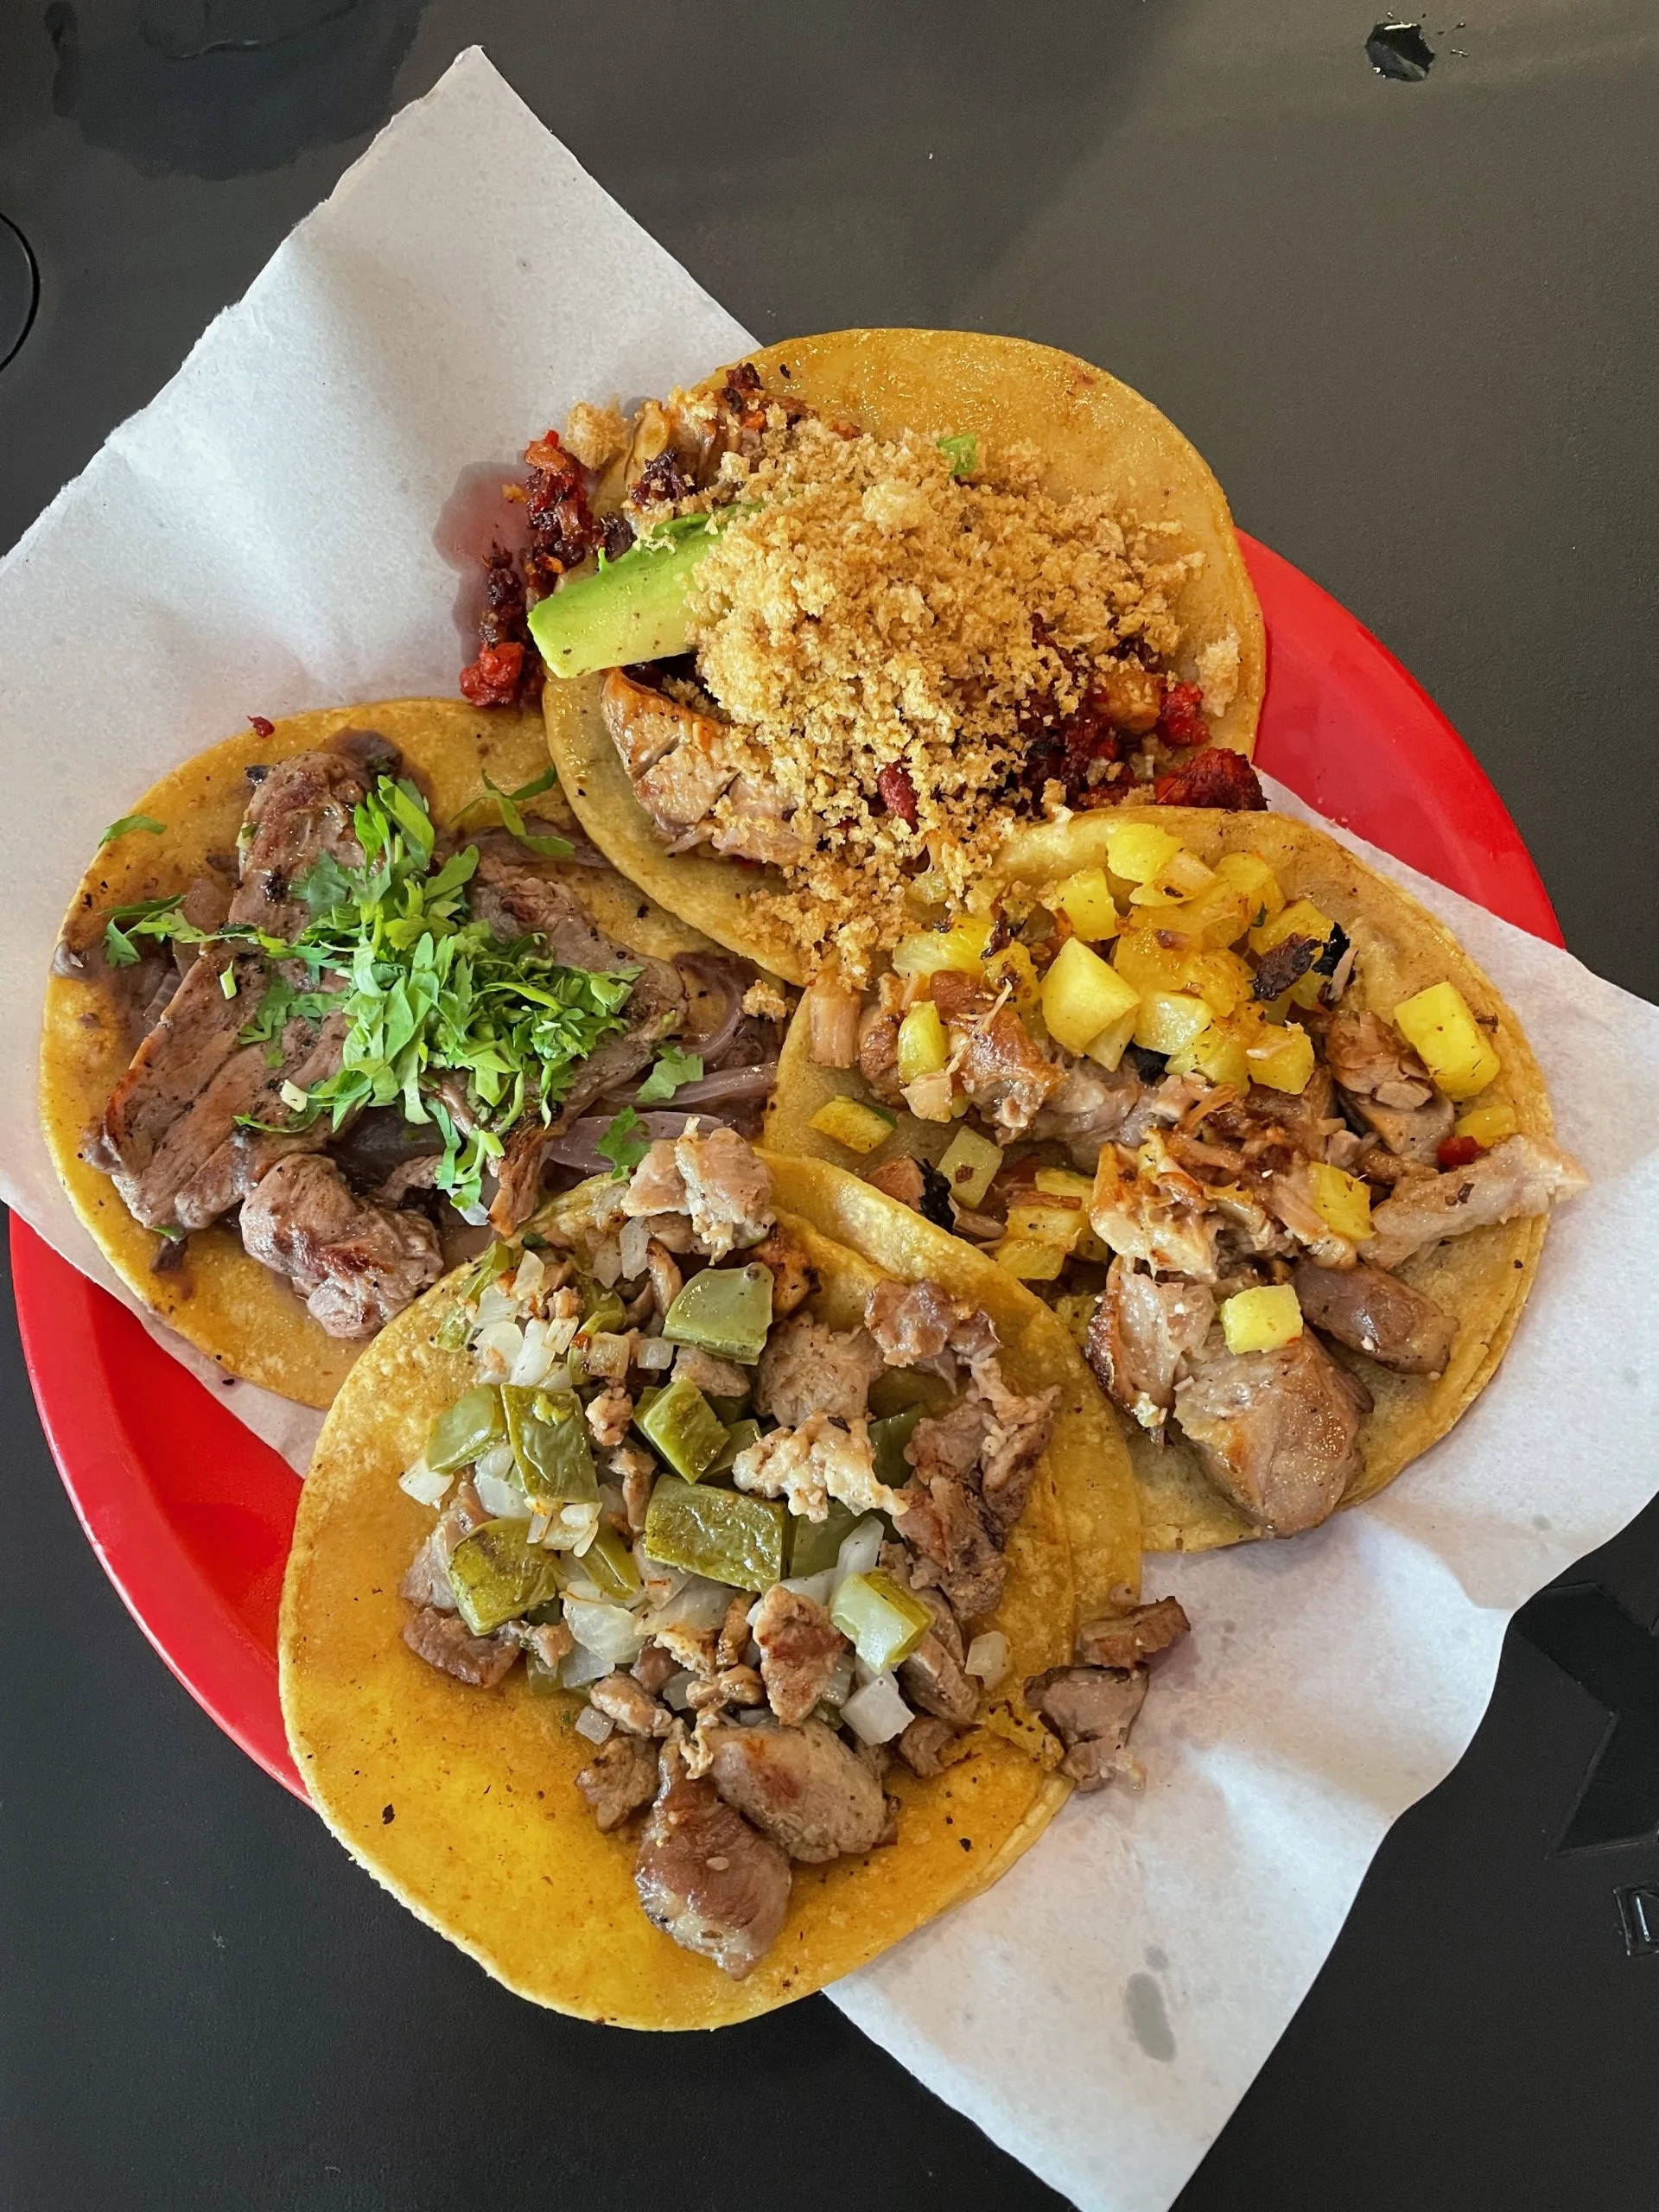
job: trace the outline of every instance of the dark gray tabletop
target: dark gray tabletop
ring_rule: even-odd
[[[40,270],[34,324],[0,378],[0,546],[9,543],[124,416],[145,400],[385,119],[476,41],[603,182],[760,337],[855,323],[969,324],[1043,338],[1102,362],[1159,400],[1217,467],[1243,524],[1319,580],[1377,632],[1446,708],[1485,765],[1536,855],[1574,951],[1628,988],[1659,996],[1652,850],[1659,804],[1656,359],[1659,359],[1659,32],[1645,0],[1472,0],[1422,22],[1436,60],[1421,82],[1376,75],[1363,49],[1376,16],[1331,0],[1134,0],[763,8],[747,0],[556,8],[525,0],[56,0],[0,10],[0,203]],[[0,1627],[0,2202],[19,2212],[441,2207],[577,2199],[601,2212],[664,2192],[679,2208],[1024,2207],[1058,2202],[857,2036],[822,1998],[713,2040],[647,2040],[542,2017],[495,1988],[355,1872],[315,1820],[222,1739],[164,1670],[105,1582],[54,1478],[10,1330],[0,1350],[14,1569]],[[1491,1713],[1463,1766],[1388,1839],[1326,1972],[1182,2202],[1182,2209],[1567,2207],[1652,2202],[1651,2056],[1659,2024],[1659,1701],[1649,1631],[1659,1611],[1659,1514],[1652,1513],[1516,1624]],[[0,357],[28,316],[29,257],[0,226]],[[122,587],[86,547],[87,651],[97,652],[97,600]],[[1594,1408],[1586,1408],[1584,1479],[1595,1481]]]

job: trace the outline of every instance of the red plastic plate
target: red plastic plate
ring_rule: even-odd
[[[236,1421],[221,1396],[199,1384],[149,1338],[137,1319],[14,1219],[11,1256],[23,1351],[44,1427],[70,1497],[105,1571],[165,1662],[213,1719],[273,1777],[303,1796],[286,1747],[277,1697],[276,1637],[280,1587],[299,1491],[293,1471]],[[1245,537],[1242,542],[1266,617],[1271,658],[1257,761],[1324,814],[1532,933],[1559,944],[1560,930],[1541,882],[1512,821],[1474,757],[1421,688],[1351,615],[1281,557]]]

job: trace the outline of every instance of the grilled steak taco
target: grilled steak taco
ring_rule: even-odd
[[[608,867],[560,805],[533,715],[486,716],[454,702],[412,700],[267,722],[183,764],[113,827],[72,905],[48,987],[41,1058],[41,1116],[56,1165],[76,1209],[121,1275],[158,1313],[230,1371],[314,1405],[327,1405],[364,1339],[433,1284],[487,1224],[508,1231],[534,1211],[548,1174],[569,1183],[601,1166],[613,1122],[671,1133],[692,1104],[707,1117],[752,1118],[770,1084],[785,1000],[777,985],[660,910]]]
[[[931,1278],[904,1214],[833,1169],[759,1155],[731,1130],[692,1128],[645,1151],[629,1177],[596,1180],[549,1205],[529,1231],[431,1292],[372,1344],[329,1413],[302,1502],[281,1616],[282,1694],[294,1755],[327,1823],[378,1878],[520,1994],[563,2011],[639,2027],[708,2027],[772,2008],[843,1974],[996,1876],[1036,1839],[1072,1782],[1096,1788],[1122,1766],[1150,1656],[1185,1629],[1179,1606],[1135,1605],[1140,1534],[1128,1460],[1063,1329],[988,1260],[958,1249],[950,1287]],[[1116,1601],[1074,1646],[1068,1503],[1086,1518]],[[852,1225],[867,1253],[827,1232]]]
[[[1515,1017],[1444,927],[1322,832],[1272,815],[1185,810],[1085,815],[1021,831],[972,911],[918,919],[862,997],[826,978],[809,990],[785,1045],[768,1141],[861,1164],[870,1180],[976,1244],[1057,1306],[1127,1422],[1149,1549],[1195,1548],[1305,1529],[1378,1490],[1452,1426],[1494,1372],[1534,1280],[1551,1205],[1583,1187],[1583,1175],[1554,1141],[1548,1093]]]
[[[519,698],[542,679],[550,752],[588,834],[626,874],[714,938],[800,982],[829,954],[861,973],[919,867],[958,898],[1020,817],[1135,798],[1261,806],[1249,762],[1265,672],[1261,620],[1220,488],[1192,447],[1153,406],[1109,376],[1069,356],[1022,341],[947,331],[844,332],[772,347],[635,417],[586,406],[528,450],[529,484],[514,487],[524,548],[492,553],[485,647],[462,683],[474,699]]]

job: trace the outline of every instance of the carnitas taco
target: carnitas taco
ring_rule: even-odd
[[[777,345],[627,419],[588,404],[527,450],[528,483],[512,486],[518,542],[493,550],[484,649],[461,681],[472,698],[517,701],[542,682],[549,743],[571,802],[592,837],[628,875],[719,941],[802,982],[829,955],[861,974],[921,867],[958,898],[1020,818],[1129,798],[1260,806],[1262,796],[1248,763],[1263,688],[1261,619],[1220,487],[1193,448],[1154,407],[1107,374],[1065,354],[1020,340],[949,331],[863,330]]]
[[[535,715],[487,716],[455,702],[415,699],[267,721],[184,763],[111,829],[70,909],[48,988],[40,1077],[43,1128],[72,1203],[122,1277],[159,1315],[229,1371],[313,1405],[327,1404],[365,1338],[424,1291],[490,1227],[509,1231],[535,1211],[548,1177],[568,1184],[602,1165],[610,1128],[677,1129],[689,1105],[748,1127],[770,1083],[786,1001],[778,984],[658,907],[603,861],[558,800]]]
[[[1139,1606],[1135,1490],[1121,1446],[1064,1329],[988,1259],[956,1249],[950,1284],[933,1279],[903,1213],[833,1169],[759,1154],[733,1131],[693,1126],[647,1148],[629,1175],[584,1184],[398,1319],[370,1347],[330,1411],[305,1488],[283,1599],[281,1691],[295,1760],[330,1827],[385,1885],[516,1991],[560,2011],[643,2028],[715,2026],[819,1988],[995,1878],[1038,1836],[1073,1782],[1096,1788],[1122,1770],[1152,1656],[1185,1629],[1179,1605]],[[1067,1495],[1084,1500],[1113,1602],[1087,1625],[1077,1654]]]
[[[1304,1530],[1380,1489],[1451,1427],[1494,1373],[1535,1274],[1551,1205],[1584,1186],[1583,1174],[1554,1141],[1547,1090],[1515,1016],[1446,930],[1324,832],[1274,815],[1182,810],[1084,815],[1022,831],[966,912],[916,916],[862,995],[828,977],[809,990],[786,1042],[767,1141],[840,1160],[982,1249],[1062,1314],[1128,1426],[1149,1549],[1196,1548]]]

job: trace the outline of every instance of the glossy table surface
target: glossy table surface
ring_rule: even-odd
[[[385,118],[475,40],[606,185],[762,338],[849,322],[974,323],[1046,339],[1100,360],[1157,397],[1212,461],[1244,525],[1334,591],[1395,651],[1459,723],[1528,837],[1573,950],[1621,983],[1659,996],[1652,876],[1659,626],[1654,620],[1659,33],[1640,0],[1516,0],[1422,24],[1438,57],[1426,82],[1385,82],[1363,53],[1374,18],[1321,0],[1249,12],[1211,0],[984,5],[550,9],[537,0],[57,0],[0,10],[0,544],[9,543],[124,414],[144,401]],[[314,1820],[216,1732],[158,1663],[105,1582],[54,1478],[10,1332],[0,1357],[14,1571],[0,1630],[0,2195],[8,2208],[441,2207],[525,2195],[621,2207],[665,2175],[678,2205],[1014,2207],[1058,2202],[816,2000],[712,2042],[646,2042],[535,2015],[493,1988],[356,1873]],[[1512,1632],[1492,1710],[1463,1767],[1391,1834],[1304,2010],[1181,2201],[1185,2212],[1232,2207],[1548,2207],[1653,2201],[1648,2112],[1659,1975],[1659,1724],[1643,1634],[1659,1614],[1659,1515],[1567,1580],[1609,1594],[1541,1600]],[[1618,1807],[1593,1794],[1564,1839],[1618,1707]],[[89,651],[99,594],[121,588],[87,547]]]

